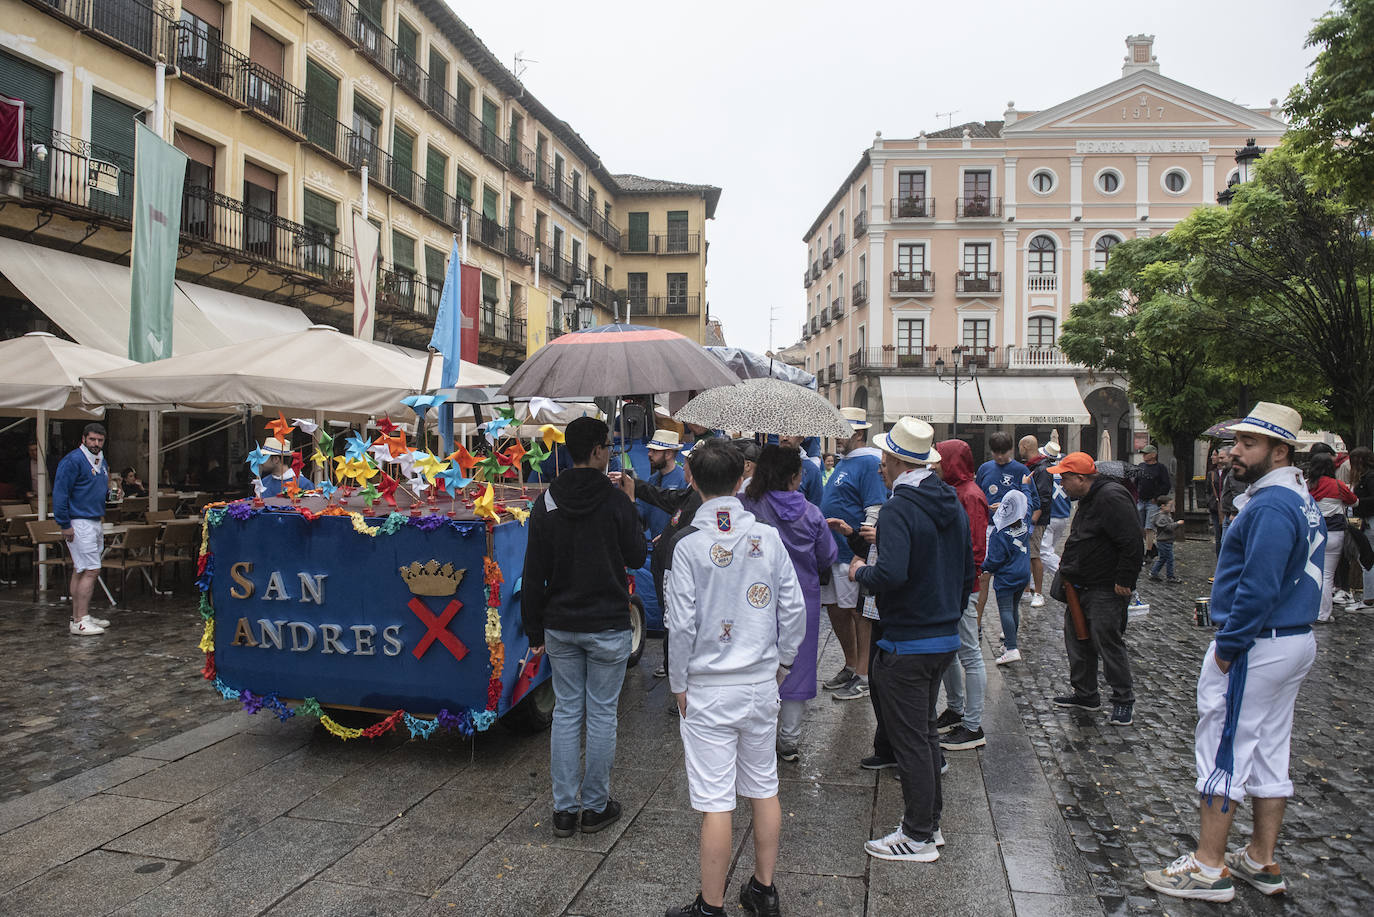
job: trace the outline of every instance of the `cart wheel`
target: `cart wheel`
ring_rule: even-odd
[[[548,729],[551,724],[556,700],[551,678],[546,680],[530,691],[516,706],[499,720],[504,726],[517,734],[532,734]]]
[[[627,662],[627,669],[637,666],[643,653],[646,637],[645,612],[642,601],[638,595],[632,595],[630,600],[632,647]]]

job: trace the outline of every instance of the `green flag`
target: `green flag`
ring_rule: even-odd
[[[140,123],[135,123],[136,136],[133,223],[131,306],[128,352],[131,361],[150,362],[172,356],[173,293],[179,238],[183,189],[187,156]]]

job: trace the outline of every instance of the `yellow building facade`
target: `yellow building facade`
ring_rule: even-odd
[[[706,327],[706,221],[712,218],[720,188],[613,174],[573,128],[533,98],[442,0],[320,0],[304,4],[282,0],[185,0],[164,6],[129,0],[0,0],[0,94],[25,101],[29,157],[24,169],[0,171],[0,233],[16,245],[56,249],[103,263],[128,264],[135,119],[147,123],[188,155],[177,279],[298,310],[310,320],[351,327],[354,264],[343,231],[364,205],[363,167],[368,171],[367,215],[382,231],[377,338],[420,348],[429,340],[451,243],[466,231],[466,262],[481,269],[480,348],[483,362],[509,369],[523,359],[529,327],[545,326],[550,336],[576,327],[575,311],[564,307],[564,292],[577,280],[601,324],[628,301],[634,320],[671,328],[702,342]],[[0,297],[20,307],[11,334],[52,322],[67,331],[58,306],[37,302],[6,280]],[[166,63],[164,123],[153,124],[157,61]],[[531,314],[529,292],[536,284],[550,299],[547,313]]]

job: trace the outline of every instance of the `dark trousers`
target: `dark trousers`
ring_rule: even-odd
[[[879,686],[881,707],[889,741],[893,750],[901,779],[905,807],[902,823],[904,833],[915,840],[928,841],[939,826],[942,810],[941,775],[941,754],[937,726],[936,703],[943,673],[955,657],[955,651],[936,654],[899,655],[879,649],[870,670],[870,691],[874,683]]]
[[[881,687],[870,677],[869,695],[876,722],[873,744],[874,755],[885,760],[895,760],[893,749],[887,735],[880,700]],[[874,662],[879,652],[878,641],[882,639],[883,629],[879,621],[871,620],[870,643],[868,652],[869,672],[872,673]]]
[[[1091,587],[1078,591],[1079,601],[1088,625],[1089,640],[1077,640],[1070,614],[1066,609],[1064,626],[1066,650],[1070,666],[1070,680],[1075,695],[1084,700],[1095,701],[1100,698],[1098,683],[1098,665],[1100,657],[1104,677],[1112,689],[1112,703],[1117,704],[1133,704],[1134,700],[1131,671],[1124,637],[1127,624],[1127,608],[1129,597],[1117,595],[1111,587]]]

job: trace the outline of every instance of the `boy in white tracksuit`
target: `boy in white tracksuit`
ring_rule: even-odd
[[[738,452],[722,441],[709,440],[694,450],[689,460],[694,485],[705,501],[690,526],[677,537],[665,577],[666,619],[670,643],[669,681],[682,717],[680,724],[693,809],[703,812],[701,855],[701,893],[692,904],[668,910],[669,917],[721,914],[731,850],[731,817],[737,793],[752,801],[756,866],[753,877],[741,887],[740,902],[750,913],[777,913],[777,892],[772,883],[781,822],[775,744],[779,705],[778,685],[790,669],[805,633],[805,603],[792,562],[777,531],[746,512],[735,497],[744,467]]]

